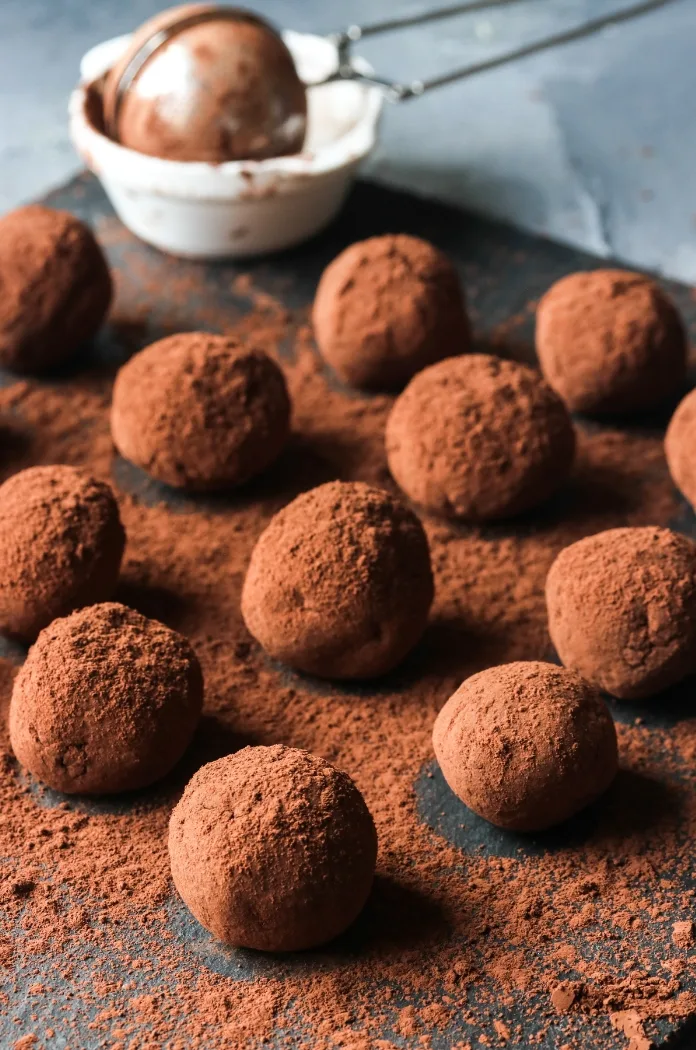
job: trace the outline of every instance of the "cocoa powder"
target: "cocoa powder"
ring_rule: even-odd
[[[467,676],[496,663],[549,657],[544,590],[545,577],[558,550],[588,534],[616,526],[665,524],[679,511],[657,433],[579,429],[575,466],[566,487],[529,520],[482,529],[425,519],[437,588],[430,628],[405,664],[373,690],[317,685],[269,662],[244,629],[239,606],[242,582],[253,546],[274,513],[300,492],[333,478],[390,485],[382,438],[392,399],[350,397],[332,387],[315,357],[305,311],[291,311],[242,279],[230,291],[249,311],[215,308],[198,269],[137,252],[119,226],[105,224],[102,231],[126,265],[119,271],[115,331],[138,346],[154,337],[142,323],[232,330],[275,355],[280,347],[293,402],[294,432],[287,454],[239,498],[204,503],[183,497],[165,507],[162,493],[113,455],[108,426],[112,371],[83,371],[70,382],[52,387],[23,381],[0,391],[0,415],[6,430],[4,475],[33,463],[64,461],[115,482],[128,539],[119,597],[189,636],[206,672],[206,708],[192,752],[160,788],[121,806],[70,804],[20,778],[5,735],[2,742],[0,853],[6,858],[0,877],[3,1038],[50,1046],[55,1032],[72,1048],[100,1040],[107,1045],[182,1050],[310,1044],[317,1050],[390,1050],[395,1046],[564,1045],[575,1049],[656,1035],[662,1019],[684,1019],[696,1010],[690,950],[673,942],[673,926],[693,915],[692,841],[696,831],[696,725],[677,713],[662,721],[625,713],[617,726],[622,769],[599,809],[590,837],[532,854],[520,842],[507,852],[476,844],[474,818],[465,810],[448,826],[431,748],[432,724],[442,704]],[[190,921],[172,893],[166,839],[171,808],[196,767],[249,743],[301,747],[321,756],[353,777],[375,818],[380,844],[375,884],[363,917],[348,937],[322,952],[286,961],[218,950]],[[7,704],[14,668],[3,660],[0,679]],[[164,280],[170,293],[166,311],[157,296]]]

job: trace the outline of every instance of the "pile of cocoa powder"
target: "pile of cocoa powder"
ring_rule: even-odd
[[[406,663],[372,687],[335,686],[297,676],[268,661],[242,625],[240,587],[253,545],[273,513],[301,491],[332,478],[359,479],[390,487],[382,433],[391,398],[361,397],[330,384],[315,354],[304,305],[293,310],[224,268],[206,285],[204,269],[138,249],[115,223],[104,223],[98,232],[120,267],[111,330],[103,344],[111,364],[88,363],[55,383],[17,381],[0,389],[1,477],[31,464],[63,462],[84,467],[115,485],[128,541],[117,599],[185,633],[201,659],[206,681],[206,711],[194,747],[167,781],[136,796],[101,802],[66,800],[21,777],[3,729],[0,786],[0,1028],[3,1046],[173,1050],[260,1046],[355,1050],[450,1047],[627,1045],[644,1050],[661,1027],[695,1013],[692,846],[696,831],[696,720],[687,718],[689,691],[648,707],[616,706],[622,770],[609,796],[563,838],[516,839],[486,830],[450,798],[432,759],[431,730],[438,709],[466,676],[498,662],[551,657],[544,603],[545,573],[559,549],[584,535],[619,524],[666,524],[679,512],[657,432],[581,427],[577,467],[566,490],[541,510],[511,524],[476,529],[425,519],[437,585],[430,628]],[[354,777],[374,816],[380,841],[376,883],[365,913],[349,933],[322,951],[279,957],[222,949],[198,926],[172,891],[166,844],[168,815],[195,768],[248,743],[293,745],[325,757]],[[205,327],[247,338],[282,361],[294,403],[291,447],[267,474],[228,497],[173,496],[113,454],[107,413],[116,364],[132,349],[179,327]],[[9,651],[0,665],[4,708],[20,653]],[[499,337],[501,353],[516,334],[509,327]],[[468,288],[475,311],[478,289]]]

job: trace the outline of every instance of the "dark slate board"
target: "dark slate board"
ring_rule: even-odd
[[[319,275],[326,264],[348,243],[381,232],[407,231],[433,241],[453,258],[467,287],[475,286],[476,325],[482,347],[500,325],[519,314],[522,322],[514,327],[514,341],[521,357],[529,357],[533,320],[527,306],[561,276],[576,269],[591,269],[603,264],[592,256],[405,194],[363,182],[357,184],[338,221],[306,245],[273,257],[241,263],[194,264],[167,259],[131,238],[115,239],[108,252],[116,270],[137,252],[145,271],[174,273],[187,267],[200,266],[205,274],[207,293],[221,308],[229,300],[231,279],[238,272],[251,273],[255,287],[265,290],[293,309],[311,302]],[[505,834],[466,810],[452,795],[434,763],[423,770],[415,785],[422,820],[465,853],[476,851],[492,856],[534,855],[578,843],[591,834],[596,815],[591,809],[559,831],[532,838]],[[354,955],[364,934],[359,927],[326,951],[279,959],[250,952],[225,950],[204,932],[177,899],[169,902],[170,930],[178,942],[186,946],[192,960],[234,980],[252,981],[262,973],[277,976],[306,969],[331,967],[333,958]],[[25,1031],[55,1028],[50,1047],[80,1046],[82,1050],[98,1050],[104,1037],[89,1028],[91,1017],[75,1000],[60,1001],[61,980],[51,959],[46,959],[42,980],[51,993],[40,1001],[26,989],[14,994],[0,1017],[0,1045],[4,1048]],[[552,1050],[570,1035],[588,1047],[626,1047],[626,1040],[613,1029],[606,1018],[582,1019],[550,1016],[546,1038],[536,1046]],[[114,215],[96,179],[85,174],[48,196],[45,203],[72,211],[93,225]],[[653,1029],[658,1046],[696,1047],[696,1018],[675,1029],[663,1021]],[[472,1029],[462,1020],[450,1034],[432,1033],[432,1050],[446,1050],[454,1039],[474,1038],[492,1020],[482,1007],[479,1025]],[[696,304],[691,289],[665,281],[688,324],[693,343],[696,332]],[[677,690],[656,716],[642,708],[641,716],[665,725],[686,715],[688,699]],[[158,322],[158,302],[145,300],[147,319],[128,352],[164,334]],[[93,965],[77,937],[61,963],[70,965],[76,978],[88,980]],[[501,1006],[495,1016],[513,1026],[524,1023],[531,1004],[520,993],[512,1006]],[[124,353],[117,333],[106,330],[95,348],[99,358],[120,360]],[[137,929],[123,933],[132,951],[156,961],[156,946]],[[72,799],[69,805],[89,811],[123,812],[128,802],[89,802]],[[158,991],[156,974],[129,974],[142,994]],[[696,519],[686,505],[673,526],[696,537]],[[401,1047],[421,1045],[386,1028],[383,1036]],[[51,792],[36,793],[37,805],[52,806],[65,800]],[[663,429],[666,415],[634,424],[642,429]],[[177,496],[155,484],[152,491],[159,500],[164,493],[175,511]],[[119,978],[118,958],[104,960],[106,974]],[[16,648],[2,642],[0,652],[16,660],[22,654]],[[297,1045],[312,1046],[310,1033],[297,1031]],[[178,303],[181,329],[186,327],[187,302]],[[632,711],[614,710],[616,719],[633,719]],[[477,1012],[476,991],[471,991],[468,1005]],[[167,301],[167,282],[163,279],[160,306]],[[682,983],[696,991],[696,975]],[[127,473],[128,465],[121,463],[116,468]],[[618,790],[632,791],[635,786],[628,784]],[[403,901],[404,914],[408,914],[409,901]],[[0,374],[2,384],[13,380]],[[118,479],[129,487],[127,476]]]

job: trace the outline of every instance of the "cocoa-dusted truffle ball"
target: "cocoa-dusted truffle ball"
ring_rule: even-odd
[[[165,626],[115,602],[91,606],[57,620],[42,631],[15,680],[9,715],[10,741],[15,754],[25,768],[53,788],[68,793],[107,794],[144,787],[163,777],[181,757],[196,728],[202,708],[203,685],[200,664],[186,639]]]
[[[113,440],[119,452],[154,478],[169,485],[193,491],[211,490],[240,485],[269,466],[281,452],[289,435],[290,403],[283,372],[264,352],[242,345],[233,338],[203,333],[183,333],[160,340],[141,351],[121,368],[114,383],[111,425]]]
[[[386,448],[390,471],[401,488],[415,502],[434,513],[447,517],[480,521],[503,518],[526,511],[549,497],[565,480],[573,463],[575,440],[573,427],[564,405],[536,371],[521,364],[486,355],[474,354],[437,363],[416,376],[395,402],[386,426]]]
[[[73,467],[57,465],[33,467],[15,474],[0,487],[0,631],[32,642],[40,630],[57,617],[66,615],[79,607],[108,599],[116,587],[125,541],[117,503],[108,485]]]
[[[322,677],[343,679],[366,678],[384,673],[399,663],[424,632],[433,595],[433,583],[427,539],[419,520],[405,505],[385,492],[363,483],[330,482],[303,494],[275,515],[254,548],[242,593],[242,611],[247,627],[269,655],[300,671]]]
[[[530,661],[492,667],[467,679],[445,704],[435,723],[433,739],[436,756],[449,787],[470,809],[499,827],[519,831],[540,831],[566,820],[602,794],[614,778],[618,766],[616,729],[601,695],[572,671],[544,662]]]
[[[696,507],[696,390],[692,390],[679,404],[669,424],[665,438],[665,452],[670,474],[676,486],[693,507]]]
[[[192,778],[170,819],[169,848],[174,885],[195,917],[220,940],[235,946],[275,952],[307,949],[326,943],[346,929],[359,914],[368,896],[373,879],[377,848],[376,828],[361,794],[349,776],[305,751],[276,745],[268,747],[249,747],[202,767]]]
[[[686,373],[687,347],[684,327],[673,304],[654,281],[642,275],[620,270],[599,270],[572,274],[556,282],[541,300],[537,313],[536,344],[540,366],[547,380],[573,411],[599,415],[640,411],[657,407],[677,391]]]
[[[561,550],[551,567],[545,584],[550,636],[563,663],[606,692],[623,699],[641,699],[661,691],[696,670],[696,545],[690,539],[664,528],[652,527],[614,528],[585,538]]]
[[[112,295],[112,281],[104,255],[89,228],[71,214],[35,204],[19,208],[0,218],[0,365],[21,373],[41,373],[69,359],[83,344],[94,336],[108,312]]]
[[[424,367],[447,357],[464,353],[470,349],[471,335],[458,275],[451,261],[431,244],[408,235],[384,235],[353,244],[341,253],[324,271],[317,290],[313,310],[313,324],[319,348],[323,356],[345,382],[366,389],[398,389]]]

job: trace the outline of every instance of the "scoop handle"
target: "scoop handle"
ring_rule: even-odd
[[[454,16],[459,14],[509,5],[520,0],[468,0],[468,2],[415,15],[399,17],[365,26],[352,25],[341,31],[331,34],[328,39],[336,46],[338,58],[337,68],[321,81],[307,83],[308,87],[343,80],[357,81],[381,89],[388,102],[399,102],[420,96],[426,91],[488,71],[551,48],[561,46],[594,34],[606,27],[626,22],[674,2],[674,0],[645,0],[587,21],[579,25],[547,36],[481,61],[460,67],[430,78],[401,82],[362,72],[354,67],[351,50],[353,44],[367,37]]]

